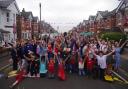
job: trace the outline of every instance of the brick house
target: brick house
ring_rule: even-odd
[[[17,29],[18,37],[18,39],[32,39],[33,36],[34,38],[34,34],[37,33],[38,27],[38,17],[33,17],[33,16],[32,12],[27,12],[23,9],[21,13],[19,13],[21,14],[17,16],[17,27],[18,31]]]
[[[106,18],[108,13],[110,12],[107,11],[98,11],[95,18],[95,29],[96,31],[100,31],[105,28],[105,27],[110,28],[109,21],[109,20],[110,19]]]
[[[32,26],[32,31],[31,35],[32,33],[32,38],[37,37],[38,37],[39,29],[39,21],[38,17],[33,17]]]
[[[105,14],[103,20],[103,28],[106,29],[113,29],[111,28],[116,27],[116,9],[113,10]]]
[[[22,15],[24,19],[23,23],[24,21],[24,26],[22,27],[24,27],[22,31],[22,35],[21,33],[23,39],[31,39],[32,37],[31,38],[32,28],[32,24],[33,16],[32,12],[27,12],[23,9],[21,13],[21,17]]]
[[[89,20],[88,18],[89,22],[89,31],[95,32],[96,31],[95,26],[95,16],[91,16],[93,15],[89,16]]]
[[[122,0],[118,6],[116,10],[116,26],[117,26],[127,31],[128,33],[128,28],[127,30],[128,26],[128,0]]]

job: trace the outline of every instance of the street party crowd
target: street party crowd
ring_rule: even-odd
[[[63,34],[51,38],[50,35],[46,37],[40,39],[26,40],[18,40],[15,44],[11,44],[12,47],[11,52],[13,68],[13,70],[18,70],[16,77],[16,81],[10,86],[13,87],[22,81],[25,77],[32,78],[40,78],[44,77],[46,78],[53,79],[58,78],[58,79],[63,81],[67,79],[68,79],[67,74],[71,74],[75,73],[79,76],[83,76],[92,78],[96,78],[102,80],[104,80],[104,76],[107,75],[111,75],[111,70],[113,70],[118,71],[120,66],[121,56],[121,50],[123,47],[127,42],[127,39],[124,43],[120,38],[120,41],[109,41],[109,39],[103,40],[96,36],[95,35],[86,37],[82,36],[76,32],[74,32],[70,34]],[[7,77],[11,77],[14,75],[11,75]]]

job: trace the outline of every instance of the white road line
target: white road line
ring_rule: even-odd
[[[121,76],[117,73],[113,71],[111,72],[113,73],[121,79],[126,83],[128,84],[128,81]]]
[[[10,66],[12,64],[9,64],[5,66],[4,65],[1,69],[0,67],[0,71],[1,71],[6,68]]]

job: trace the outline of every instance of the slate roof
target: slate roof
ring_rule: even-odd
[[[93,15],[89,16],[89,20],[95,20],[95,17],[97,16],[91,16]]]
[[[101,16],[104,17],[110,12],[107,11],[98,11],[98,14],[99,12]]]
[[[38,17],[33,17],[33,21],[36,22],[38,21]]]
[[[2,8],[6,8],[14,1],[16,0],[0,0],[0,7]]]
[[[123,4],[127,4],[128,2],[128,0],[121,0],[116,10],[116,13],[120,10]],[[126,5],[126,7],[127,7],[127,6]],[[124,8],[123,7],[123,9],[124,9]]]
[[[107,17],[115,15],[116,11],[117,8],[105,14],[103,18],[107,18]]]
[[[32,12],[21,12],[21,16],[22,16],[26,19],[28,19],[31,14],[33,17]]]

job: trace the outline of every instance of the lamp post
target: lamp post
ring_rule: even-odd
[[[39,27],[39,39],[41,35],[41,3],[39,3],[40,12],[40,16]]]

